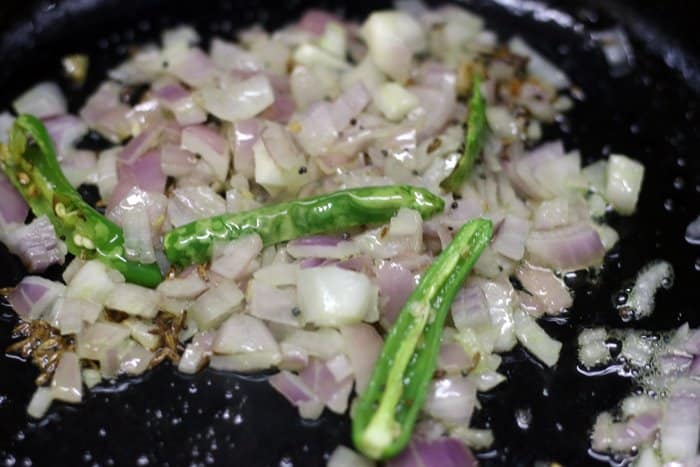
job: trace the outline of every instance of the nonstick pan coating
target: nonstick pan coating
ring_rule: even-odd
[[[674,288],[658,297],[656,314],[632,326],[662,332],[686,322],[699,326],[700,248],[684,241],[685,226],[700,213],[700,72],[693,40],[698,9],[687,2],[542,2],[509,0],[473,0],[468,6],[486,17],[488,25],[505,37],[516,31],[566,70],[586,96],[565,118],[546,130],[547,138],[563,138],[568,148],[580,148],[586,163],[616,151],[641,159],[648,168],[637,215],[610,219],[623,238],[608,256],[603,272],[597,278],[584,271],[566,278],[576,289],[576,305],[570,313],[544,323],[546,330],[565,343],[560,361],[554,370],[546,370],[519,348],[505,355],[501,371],[508,376],[508,382],[479,397],[483,408],[474,416],[475,425],[494,429],[496,442],[492,450],[478,454],[483,465],[532,465],[536,461],[556,461],[564,465],[591,465],[599,462],[589,455],[589,431],[597,413],[612,408],[633,389],[631,381],[616,375],[586,377],[576,369],[576,334],[585,326],[625,327],[613,310],[612,297],[646,262],[666,258],[677,270]],[[165,364],[139,378],[125,378],[94,388],[77,407],[56,403],[44,419],[31,422],[24,412],[34,388],[35,368],[13,357],[0,355],[0,465],[158,465],[321,466],[338,443],[349,445],[349,419],[326,413],[315,423],[302,422],[294,409],[266,383],[263,376],[241,376],[206,370],[194,376],[183,375]],[[295,19],[307,6],[324,4],[300,1],[263,1],[67,0],[59,2],[17,2],[6,0],[0,7],[0,108],[7,108],[12,97],[42,79],[57,79],[68,92],[71,110],[75,112],[105,76],[105,72],[128,54],[129,46],[157,38],[160,29],[183,22],[193,23],[204,36],[231,35],[237,29],[260,21],[270,29]],[[636,66],[628,75],[612,78],[599,47],[591,41],[588,33],[622,23],[628,27],[636,55]],[[91,56],[90,78],[82,89],[73,89],[60,75],[60,56],[79,51]],[[15,285],[24,273],[19,261],[1,248],[0,286]],[[343,8],[330,1],[325,6],[358,18],[388,2],[353,1]],[[15,319],[10,309],[0,309],[0,349],[8,346]],[[83,194],[94,200],[95,190],[85,189]],[[85,145],[100,145],[99,141],[86,141]]]

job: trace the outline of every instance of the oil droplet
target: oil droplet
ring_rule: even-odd
[[[520,409],[516,410],[515,414],[516,422],[519,428],[523,430],[528,430],[532,421],[532,413],[529,408]]]
[[[188,389],[188,392],[191,394],[195,394],[199,391],[198,390],[196,386],[197,385],[191,384]]]
[[[696,271],[700,272],[700,258],[697,258],[694,266]]]
[[[676,177],[673,181],[673,185],[676,190],[683,190],[685,186],[685,180],[681,177]]]
[[[239,425],[243,423],[244,419],[243,418],[240,414],[236,414],[234,418],[233,422],[235,425]]]
[[[664,201],[664,209],[668,212],[672,212],[674,209],[674,203],[672,199],[668,198]]]
[[[137,461],[137,465],[142,467],[145,466],[149,465],[149,461],[146,455],[142,455],[138,457]]]

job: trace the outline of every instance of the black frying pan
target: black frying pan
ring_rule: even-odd
[[[586,163],[613,151],[630,154],[643,160],[648,170],[637,216],[611,219],[623,240],[609,255],[601,275],[593,279],[585,270],[566,278],[578,290],[573,312],[544,323],[546,330],[565,342],[561,359],[554,371],[545,370],[519,348],[506,355],[501,369],[510,380],[480,398],[483,408],[474,416],[475,425],[494,429],[496,443],[493,449],[478,454],[484,465],[532,465],[536,460],[556,461],[566,465],[590,465],[599,462],[590,456],[588,434],[597,413],[614,407],[624,395],[635,389],[630,381],[616,375],[585,377],[576,370],[575,337],[583,326],[603,325],[623,327],[612,306],[611,296],[647,262],[660,257],[672,262],[677,272],[673,290],[658,297],[656,314],[632,326],[660,331],[673,328],[686,321],[699,326],[700,249],[683,241],[685,226],[700,213],[700,66],[694,41],[698,9],[689,1],[590,1],[545,2],[558,10],[530,0],[473,0],[469,6],[486,17],[490,26],[506,37],[515,30],[565,69],[587,95],[564,120],[547,130],[547,137],[563,137],[568,147],[581,147]],[[338,443],[349,444],[349,419],[325,413],[317,423],[301,422],[296,411],[264,381],[264,376],[242,376],[206,370],[190,378],[165,364],[139,378],[126,378],[92,389],[80,406],[55,404],[42,421],[29,421],[24,411],[34,388],[35,371],[31,365],[9,356],[0,356],[0,465],[174,465],[207,464],[246,466],[321,466]],[[59,2],[3,0],[0,4],[0,108],[6,108],[11,98],[37,81],[47,78],[61,80],[59,58],[66,53],[83,52],[91,54],[90,75],[85,87],[69,91],[71,110],[75,111],[105,75],[105,71],[127,55],[129,45],[154,39],[160,29],[183,21],[193,23],[205,35],[229,35],[237,28],[259,21],[272,28],[294,19],[313,2],[297,0],[285,1],[64,0]],[[631,35],[637,58],[637,66],[627,76],[612,78],[599,48],[590,40],[589,33],[618,23],[624,24]],[[18,260],[1,250],[0,286],[15,285],[24,273]],[[328,1],[326,5],[358,18],[388,2],[352,1],[344,7]],[[6,348],[15,319],[12,312],[3,308],[0,312],[0,348]],[[566,17],[550,14],[560,10],[574,21],[567,25]],[[86,145],[100,145],[99,140],[87,140]],[[94,190],[85,189],[83,194],[94,197]],[[543,16],[560,20],[543,23]]]

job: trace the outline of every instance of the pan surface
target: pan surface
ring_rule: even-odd
[[[476,426],[493,428],[496,441],[493,449],[478,454],[483,465],[532,465],[536,461],[555,461],[568,466],[615,462],[589,453],[589,431],[598,412],[613,408],[633,387],[631,381],[616,375],[584,376],[576,367],[576,335],[585,326],[625,327],[614,310],[611,297],[644,265],[655,258],[671,261],[677,274],[673,290],[659,294],[656,314],[630,326],[658,331],[671,329],[685,322],[699,326],[700,248],[684,241],[685,226],[700,213],[700,69],[692,42],[694,30],[690,20],[698,17],[685,2],[639,2],[541,2],[511,0],[473,0],[468,7],[485,16],[488,26],[505,38],[516,31],[563,68],[585,94],[566,118],[546,130],[546,138],[563,138],[567,147],[580,148],[586,163],[614,152],[642,159],[648,170],[636,216],[610,219],[621,236],[621,242],[609,254],[600,276],[583,271],[566,277],[576,289],[576,304],[572,311],[542,325],[564,344],[559,365],[547,371],[519,348],[505,355],[501,369],[509,381],[479,398],[483,408],[472,419]],[[301,422],[296,411],[265,382],[264,376],[243,376],[206,370],[194,376],[183,375],[165,364],[139,378],[125,378],[93,388],[80,406],[55,404],[44,419],[32,422],[24,413],[34,387],[35,370],[30,364],[4,354],[0,358],[0,465],[170,465],[321,466],[338,443],[349,445],[349,419],[326,413],[314,423]],[[130,46],[154,39],[162,28],[188,21],[206,36],[231,36],[237,29],[258,22],[272,29],[296,18],[314,2],[233,1],[179,2],[160,0],[65,0],[61,2],[4,2],[0,7],[0,109],[7,108],[12,97],[42,79],[57,79],[68,93],[71,111],[76,111],[105,75],[106,70],[127,56]],[[613,77],[598,45],[590,37],[590,32],[604,29],[622,23],[630,35],[635,53],[635,65],[626,75]],[[60,74],[60,56],[79,51],[91,56],[90,74],[85,87],[73,90]],[[24,273],[20,262],[0,247],[0,286],[15,285]],[[0,308],[0,349],[8,346],[15,315],[7,308]],[[341,11],[357,19],[389,2],[356,2]],[[85,196],[94,198],[94,190],[85,189]],[[334,1],[324,6],[335,11]],[[60,270],[48,272],[56,279]]]

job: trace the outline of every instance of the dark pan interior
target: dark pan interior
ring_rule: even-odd
[[[484,408],[476,413],[475,425],[494,429],[496,444],[492,450],[479,453],[483,465],[532,465],[536,460],[556,461],[564,465],[590,465],[596,462],[589,454],[588,432],[598,412],[612,408],[633,387],[630,381],[616,375],[585,377],[576,367],[575,335],[585,326],[625,327],[613,309],[612,295],[646,263],[659,257],[670,261],[677,270],[674,288],[658,297],[656,314],[632,326],[663,332],[687,321],[698,326],[697,288],[700,283],[700,248],[684,241],[685,226],[700,213],[700,114],[699,103],[700,77],[692,21],[698,10],[683,2],[540,2],[509,0],[473,0],[468,7],[485,15],[489,26],[505,37],[517,31],[566,70],[586,96],[567,117],[545,131],[549,138],[562,137],[569,148],[580,148],[587,163],[615,151],[631,155],[646,163],[647,174],[637,215],[610,219],[623,239],[608,257],[601,275],[594,278],[584,271],[566,278],[577,289],[576,306],[570,313],[544,323],[545,329],[564,342],[561,360],[554,370],[546,370],[519,348],[506,355],[501,369],[509,381],[479,398]],[[0,465],[175,465],[308,466],[325,465],[325,459],[339,443],[349,444],[349,419],[325,413],[317,423],[301,422],[296,411],[259,376],[242,376],[206,370],[190,378],[165,364],[140,378],[120,379],[91,390],[81,405],[55,404],[43,421],[29,421],[24,411],[34,388],[35,369],[12,356],[0,356]],[[46,77],[61,81],[59,58],[66,53],[85,52],[92,58],[89,79],[82,89],[73,89],[65,82],[73,112],[104,77],[105,70],[127,56],[130,45],[154,39],[161,28],[190,21],[205,35],[231,36],[236,29],[259,21],[271,29],[297,17],[311,2],[292,0],[284,2],[264,1],[67,0],[60,2],[3,2],[0,8],[0,108],[5,108],[13,96]],[[599,48],[590,40],[589,33],[620,22],[627,25],[636,52],[637,66],[626,76],[612,78]],[[20,262],[0,249],[0,286],[12,286],[24,275]],[[9,345],[14,313],[0,308],[0,349]],[[358,18],[388,2],[354,1],[341,11]],[[519,423],[515,415],[530,412],[528,423]]]

